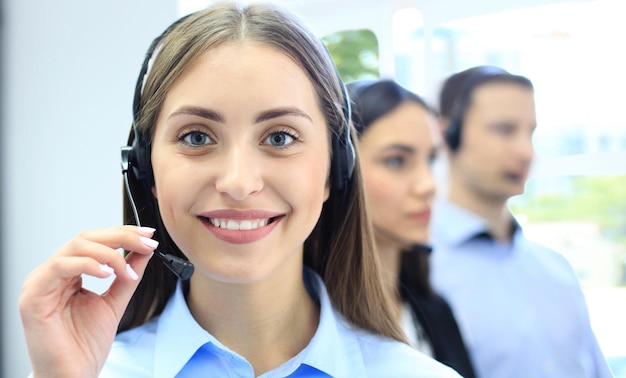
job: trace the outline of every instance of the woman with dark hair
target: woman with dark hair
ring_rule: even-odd
[[[353,122],[358,135],[358,144],[366,197],[374,227],[376,244],[382,264],[384,284],[393,301],[394,314],[401,324],[412,345],[423,352],[452,367],[465,377],[475,377],[474,372],[455,319],[446,301],[432,290],[429,280],[429,256],[431,249],[427,244],[429,237],[430,214],[435,192],[435,185],[430,166],[437,156],[440,145],[437,129],[436,115],[422,98],[391,80],[367,80],[347,84],[352,104]]]
[[[126,179],[125,212],[127,226],[86,231],[71,240],[28,276],[19,302],[34,376],[77,377],[312,377],[456,377],[454,371],[410,349],[393,315],[382,283],[369,219],[365,210],[359,166],[351,140],[349,104],[332,61],[323,44],[292,14],[276,6],[221,3],[177,21],[155,40],[148,53],[136,87],[133,128],[122,154],[122,168]],[[102,278],[116,275],[108,291],[100,295],[82,288],[83,273]]]

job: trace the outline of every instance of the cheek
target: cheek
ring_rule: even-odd
[[[196,181],[201,177],[196,170],[186,169],[184,165],[175,163],[173,159],[169,160],[163,159],[164,160],[153,159],[153,164],[155,175],[155,185],[153,192],[158,203],[163,220],[166,225],[170,224],[175,218],[175,214],[174,209],[186,208],[190,206],[185,201],[194,197],[193,192],[200,185]]]
[[[319,160],[315,161],[310,161],[301,165],[292,165],[295,169],[288,169],[291,167],[285,167],[279,170],[282,183],[281,187],[289,187],[292,193],[300,195],[304,197],[311,196],[311,198],[319,199],[323,203],[328,197],[330,193],[329,165],[327,164],[319,164]]]
[[[396,200],[399,196],[396,189],[393,184],[392,180],[388,177],[380,172],[377,172],[370,168],[364,177],[365,190],[369,207],[372,211],[372,216],[374,220],[383,218],[394,210],[389,210],[394,207]]]
[[[469,139],[466,144],[462,145],[457,153],[465,165],[478,168],[478,169],[483,170],[498,164],[498,161],[502,161],[502,146],[486,137],[481,140],[477,139]]]

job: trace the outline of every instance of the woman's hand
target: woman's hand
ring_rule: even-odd
[[[33,371],[35,377],[51,376],[58,377],[96,377],[107,357],[113,342],[119,322],[157,244],[152,238],[154,229],[131,226],[92,230],[79,234],[58,250],[55,254],[29,274],[24,284],[19,306]],[[100,296],[82,287],[82,274],[105,278],[114,273],[116,277],[107,291]],[[132,252],[125,258],[118,252],[119,247]]]

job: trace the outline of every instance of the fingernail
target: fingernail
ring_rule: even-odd
[[[151,235],[156,231],[156,229],[151,227],[139,227],[138,229],[140,233]]]
[[[153,239],[148,238],[146,237],[140,236],[140,239],[143,244],[153,249],[156,249],[159,244],[159,242]]]
[[[108,275],[110,275],[114,273],[114,269],[109,266],[106,264],[100,264],[100,270]]]
[[[137,274],[132,268],[129,264],[126,264],[126,269],[128,274],[130,278],[134,280],[138,280],[138,278],[139,278]]]

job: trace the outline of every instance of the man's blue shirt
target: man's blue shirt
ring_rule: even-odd
[[[490,237],[485,221],[472,213],[445,201],[437,201],[433,215],[432,232],[433,252],[431,258],[431,277],[434,289],[448,300],[453,310],[479,377],[612,377],[592,330],[585,300],[574,271],[562,255],[526,239],[521,228],[515,223],[511,241],[507,243],[499,242]]]

